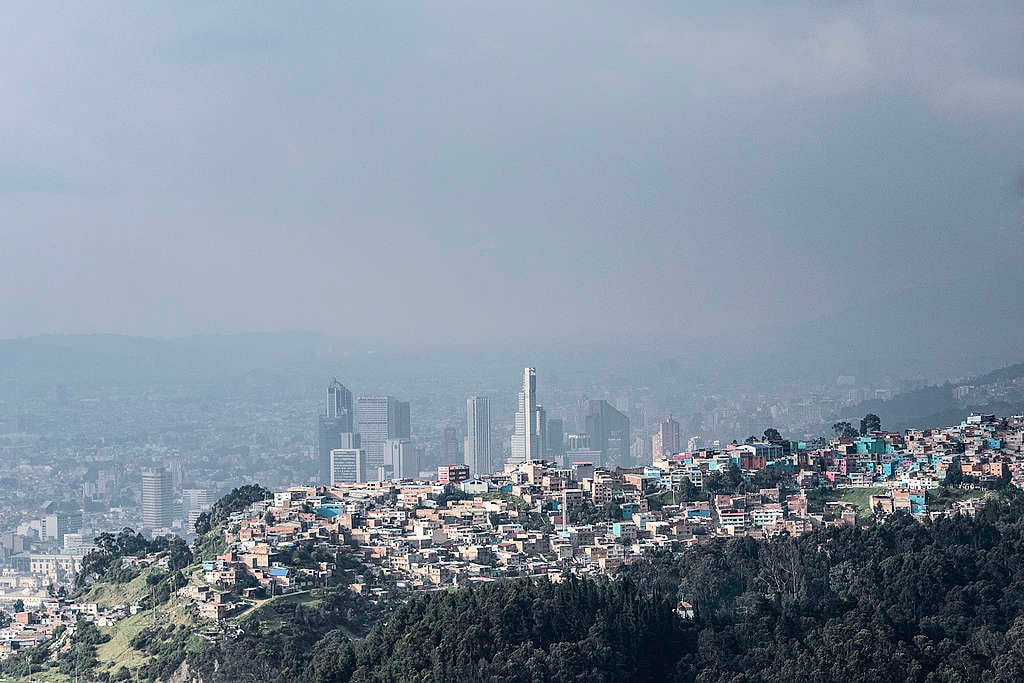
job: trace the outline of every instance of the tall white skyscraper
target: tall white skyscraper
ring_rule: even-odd
[[[175,516],[173,506],[173,491],[170,472],[163,468],[156,469],[146,469],[142,471],[142,514],[144,527],[151,529],[161,529],[170,527]]]
[[[528,366],[524,369],[523,382],[523,388],[519,395],[519,404],[515,418],[515,422],[511,445],[512,451],[512,462],[524,462],[543,458],[542,437],[545,420],[543,408],[538,406],[536,390],[536,369]]]
[[[489,398],[482,396],[472,396],[467,399],[467,432],[464,459],[465,464],[469,466],[473,476],[492,473],[491,452],[491,438],[490,405]]]

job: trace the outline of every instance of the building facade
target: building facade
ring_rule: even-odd
[[[332,450],[344,447],[342,435],[354,433],[353,401],[351,392],[335,378],[328,387],[326,410],[318,417],[318,481],[329,482],[331,475],[330,455]]]
[[[480,396],[472,396],[467,399],[467,434],[465,442],[464,462],[475,476],[492,473],[493,466],[491,458],[491,427],[490,402],[488,397]]]
[[[165,468],[142,470],[142,515],[144,528],[159,529],[169,528],[172,524],[175,516],[173,506],[173,492],[170,474]]]

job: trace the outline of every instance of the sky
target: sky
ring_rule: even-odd
[[[50,333],[109,333],[170,336],[251,331],[302,330],[404,343],[481,343],[524,338],[592,339],[726,334],[767,324],[796,325],[871,302],[881,306],[905,292],[1003,273],[998,297],[1017,298],[1024,240],[1024,5],[1017,3],[614,3],[459,3],[10,3],[0,21],[0,338]]]

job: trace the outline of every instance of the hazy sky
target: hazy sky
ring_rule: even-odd
[[[1020,269],[1024,232],[1020,170],[1024,161],[1024,3],[799,3],[784,9],[707,3],[704,12],[679,2],[577,3],[268,3],[9,3],[0,20],[0,337],[50,332],[110,332],[160,335],[290,329],[402,341],[478,341],[513,336],[671,336],[699,328],[712,332],[769,321],[798,322],[925,283]]]

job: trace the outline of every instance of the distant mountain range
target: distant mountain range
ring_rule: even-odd
[[[910,428],[929,428],[959,423],[969,412],[984,412],[1004,415],[1024,413],[1024,363],[1016,363],[961,382],[928,386],[898,395],[888,400],[873,399],[864,401],[844,411],[840,419],[851,420],[858,419],[869,412],[880,416],[884,429],[901,431]],[[953,394],[956,387],[974,387],[961,400]]]

